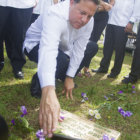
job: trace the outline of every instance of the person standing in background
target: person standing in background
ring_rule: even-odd
[[[105,35],[105,39],[103,51],[103,55],[104,55],[100,63],[100,65],[99,69],[95,70],[94,71],[94,72],[101,73],[107,73],[110,63],[113,52],[114,49],[115,51],[115,59],[113,68],[111,69],[111,73],[106,77],[111,78],[116,78],[120,72],[122,67],[124,57],[125,53],[125,47],[127,39],[127,34],[130,32],[132,32],[132,28],[134,23],[136,19],[135,17],[134,6],[137,0],[115,0],[115,3],[112,9],[112,10],[109,11],[109,20],[107,26]]]
[[[92,40],[96,45],[98,41],[99,40],[101,35],[107,24],[108,20],[108,11],[111,10],[111,9],[115,2],[115,0],[110,0],[110,2],[107,0],[103,0],[99,3],[101,4],[99,5],[97,10],[94,16],[94,23],[93,28],[90,38],[91,42]],[[91,74],[89,68],[91,61],[91,59],[86,59],[86,61],[83,69],[84,73],[85,76],[87,77],[91,77]],[[93,54],[91,53],[90,53],[92,57],[92,58],[96,55],[97,51],[96,54],[94,50]],[[77,75],[81,76],[81,72]]]
[[[4,57],[2,53],[3,53],[3,40],[5,40],[6,47],[7,53],[11,63],[15,77],[15,78],[22,79],[24,78],[23,71],[22,73],[22,68],[25,63],[26,62],[22,52],[22,47],[25,36],[25,34],[30,23],[31,16],[32,14],[33,8],[36,4],[36,0],[27,0],[29,1],[21,0],[1,0],[0,3],[0,50],[1,54],[0,59],[0,66],[2,63],[1,71],[4,65]]]

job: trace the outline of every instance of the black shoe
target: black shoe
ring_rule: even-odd
[[[117,74],[111,73],[110,74],[106,76],[109,78],[116,78],[117,76]]]
[[[2,70],[4,66],[4,62],[2,62],[4,61],[0,62],[0,72]]]
[[[100,68],[96,69],[91,69],[92,72],[101,73],[107,73],[107,70],[101,69],[103,68]]]
[[[15,78],[20,79],[24,79],[24,75],[22,71],[14,71]]]
[[[123,79],[122,82],[122,83],[127,84],[132,83],[132,84],[137,82],[137,79],[135,78],[133,78],[129,76],[129,77]]]
[[[41,98],[41,89],[40,84],[37,73],[35,75],[34,73],[33,79],[32,77],[30,92],[31,90],[31,95],[36,98]]]

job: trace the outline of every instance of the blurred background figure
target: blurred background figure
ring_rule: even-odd
[[[2,116],[0,114],[0,140],[8,140],[8,135],[9,131],[8,133],[8,127],[6,122]]]
[[[36,4],[36,0],[27,0],[29,1],[21,0],[20,1],[14,0],[10,1],[2,0],[0,2],[0,53],[0,69],[1,71],[4,65],[3,45],[3,40],[5,40],[5,43],[8,57],[9,57],[13,70],[13,71],[15,78],[22,79],[24,78],[23,71],[22,73],[22,68],[25,63],[26,62],[22,52],[22,47],[25,36],[25,34],[29,25],[33,9],[33,8]]]

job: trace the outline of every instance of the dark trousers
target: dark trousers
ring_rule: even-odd
[[[4,7],[0,6],[0,40],[4,39],[5,40],[6,47],[8,56],[10,58],[11,64],[13,68],[14,71],[20,71],[25,63],[26,62],[24,57],[22,53],[22,49],[23,43],[25,36],[25,34],[29,25],[32,13],[33,8],[23,9],[14,8],[10,7]],[[0,52],[2,49],[1,48],[0,46]],[[5,32],[5,36],[4,33],[4,31]],[[8,31],[7,29],[8,27]],[[4,38],[3,37],[4,34]]]
[[[116,75],[118,75],[120,73],[122,66],[123,61],[124,59],[125,51],[125,47],[127,39],[127,34],[124,30],[124,27],[117,26],[108,24],[106,29],[105,38],[104,46],[103,51],[103,55],[104,55],[100,63],[100,68],[106,71],[108,71],[108,70],[110,63],[113,52],[114,49],[115,51],[115,56],[114,65],[112,69],[111,68],[111,72],[115,74]]]
[[[60,79],[60,80],[64,81],[64,80],[66,76],[66,72],[68,68],[70,60],[69,56],[66,55],[63,51],[59,50],[57,58],[57,62],[56,73],[56,79]],[[95,43],[90,41],[87,45],[87,47],[85,51],[84,57],[79,67],[79,70],[78,68],[76,75],[84,66],[88,66],[86,65],[90,64],[90,62],[93,56],[97,53],[98,49],[98,45]],[[25,48],[25,53],[31,61],[33,61],[37,63],[38,63],[38,53],[39,45],[38,45],[32,49],[29,53],[28,53]]]
[[[131,71],[129,75],[131,76],[137,80],[140,75],[140,27],[137,35],[136,47],[133,58],[131,67]]]
[[[98,40],[99,40],[101,35],[107,24],[108,20],[108,15],[105,15],[105,17],[100,16],[102,17],[98,17],[96,18],[95,16],[94,21],[94,25],[93,30],[91,34],[90,39],[91,41],[98,42]]]

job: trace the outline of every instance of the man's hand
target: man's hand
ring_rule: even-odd
[[[105,4],[103,6],[106,12],[107,11],[108,11],[112,9],[112,5],[105,2]]]
[[[64,88],[63,93],[65,92],[66,94],[66,98],[69,99],[69,95],[72,100],[73,98],[72,91],[74,87],[74,83],[73,78],[69,77],[66,77],[65,80],[64,84]]]
[[[130,32],[131,33],[132,32],[133,24],[130,23],[129,22],[125,28],[125,32]]]
[[[47,86],[42,89],[42,95],[40,105],[39,116],[39,120],[40,126],[43,130],[45,136],[46,134],[49,138],[52,137],[53,133],[56,129],[60,113],[60,105],[55,92],[55,87],[53,86]]]

